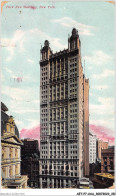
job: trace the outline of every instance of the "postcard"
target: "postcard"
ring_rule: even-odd
[[[0,43],[1,47],[1,194],[40,195],[115,195],[115,91],[115,1],[96,1],[89,1],[1,1],[1,39]]]

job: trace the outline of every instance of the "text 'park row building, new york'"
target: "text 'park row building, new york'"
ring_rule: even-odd
[[[81,43],[79,38],[78,31],[74,28],[72,31],[72,35],[68,39],[68,49],[53,54],[51,49],[47,40],[45,41],[44,46],[41,50],[40,69],[40,91],[41,95],[40,100],[40,117],[41,128],[40,149],[40,188],[66,188],[70,187],[75,188],[78,186],[79,178],[89,175],[89,81],[85,77],[83,73],[83,69],[81,61]]]

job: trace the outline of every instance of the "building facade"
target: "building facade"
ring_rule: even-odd
[[[1,170],[2,184],[1,182],[2,188],[10,188],[19,189],[23,188],[23,189],[27,188],[27,176],[23,175],[21,175],[20,170],[21,154],[20,156],[21,145],[23,145],[23,144],[19,138],[19,135],[18,130],[15,124],[15,122],[12,116],[8,116],[6,113],[7,110],[8,112],[8,108],[2,103],[1,104]]]
[[[107,172],[111,173],[114,173],[114,147],[111,148],[105,149],[104,148],[101,152],[101,173],[109,173]]]
[[[84,104],[83,107],[84,107],[83,110],[83,114],[84,120],[83,118],[84,126],[84,133],[83,131],[84,137],[84,142],[83,140],[84,144],[83,143],[84,147],[84,176],[88,177],[89,175],[89,155],[88,157],[89,153],[89,80],[85,78],[85,77],[84,75],[83,85],[84,83],[83,90],[84,101],[83,104]]]
[[[96,163],[97,156],[96,152],[97,154],[96,150],[97,152],[97,147],[96,143],[97,145],[97,140],[96,135],[93,135],[90,131],[89,136],[89,162],[90,164],[95,163]]]
[[[102,161],[101,160],[101,153],[102,149],[108,149],[108,142],[104,142],[103,140],[99,140],[99,138],[97,142],[98,149],[98,153],[97,157],[98,155],[98,160]]]
[[[23,157],[27,155],[31,155],[35,153],[39,156],[39,149],[38,140],[30,139],[31,138],[27,138],[25,139],[21,139],[22,143],[23,141],[23,146],[21,148],[21,156]]]
[[[39,186],[39,153],[38,140],[30,139],[23,139],[20,141],[22,141],[24,145],[21,148],[21,174],[29,176],[28,177],[28,182],[27,182],[29,187],[35,188],[39,188],[40,184]]]
[[[40,118],[41,127],[40,134],[40,188],[60,188],[77,187],[79,179],[85,175],[88,175],[89,169],[89,158],[85,155],[89,154],[89,135],[89,109],[88,105],[89,99],[89,81],[85,77],[83,73],[83,69],[81,61],[81,43],[79,37],[78,32],[75,28],[72,31],[72,35],[68,39],[68,49],[53,54],[48,41],[46,40],[42,49],[41,47],[40,72],[40,113],[41,111]]]

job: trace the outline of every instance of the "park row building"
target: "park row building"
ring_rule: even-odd
[[[40,188],[65,188],[76,187],[78,186],[79,178],[89,175],[89,80],[85,78],[81,61],[81,43],[79,38],[78,31],[74,28],[72,31],[72,35],[68,39],[68,49],[53,54],[48,41],[46,40],[42,49],[41,47],[40,72],[40,121],[41,125],[40,136]]]

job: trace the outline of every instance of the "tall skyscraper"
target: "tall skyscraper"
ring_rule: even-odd
[[[68,39],[68,49],[53,54],[48,41],[46,40],[42,49],[41,47],[40,72],[40,122],[41,126],[40,135],[40,188],[64,188],[77,187],[79,179],[80,178],[89,174],[89,140],[89,119],[89,106],[88,108],[89,100],[89,81],[85,77],[83,73],[83,69],[81,61],[81,43],[79,37],[78,32],[75,28],[72,31],[72,35]],[[88,152],[88,158],[86,157]]]

